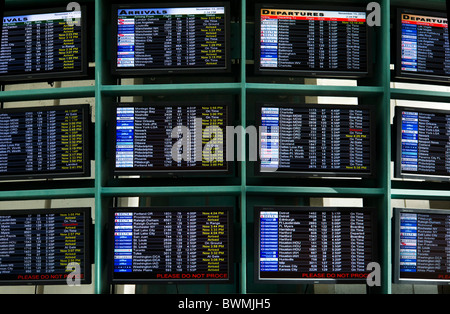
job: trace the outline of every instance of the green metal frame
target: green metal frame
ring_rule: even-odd
[[[392,190],[390,175],[391,147],[390,120],[390,99],[423,100],[445,102],[450,101],[450,93],[390,88],[390,7],[397,5],[422,5],[426,8],[445,9],[445,0],[433,0],[425,2],[409,1],[381,0],[381,26],[375,28],[374,77],[360,86],[347,87],[315,85],[247,82],[246,59],[249,45],[247,19],[254,12],[247,12],[247,0],[239,0],[241,15],[240,26],[236,30],[240,32],[240,40],[236,41],[240,48],[240,81],[232,83],[201,83],[118,85],[112,82],[107,61],[109,40],[107,28],[110,4],[107,0],[93,0],[95,8],[95,86],[89,86],[0,92],[0,102],[51,99],[95,97],[95,180],[62,188],[37,188],[17,189],[17,185],[1,185],[0,201],[31,199],[74,198],[95,198],[95,271],[94,276],[95,294],[110,293],[106,271],[106,248],[105,231],[108,212],[114,197],[204,197],[231,196],[236,198],[236,220],[241,233],[235,240],[239,251],[235,292],[245,294],[259,291],[249,280],[253,277],[247,273],[253,268],[251,264],[253,248],[249,246],[252,224],[251,210],[247,209],[249,204],[254,204],[259,197],[269,199],[274,203],[278,200],[299,198],[306,201],[309,197],[360,197],[378,208],[379,230],[381,248],[382,286],[374,292],[386,294],[391,293],[391,199],[409,198],[416,199],[449,199],[450,192],[441,187],[431,189],[422,185],[400,186]],[[307,182],[299,186],[294,183],[283,186],[261,184],[248,184],[247,169],[250,164],[243,153],[240,164],[241,169],[237,184],[225,185],[212,185],[207,182],[196,186],[130,186],[120,183],[110,186],[109,161],[106,157],[108,132],[106,124],[109,118],[108,103],[116,97],[157,95],[212,94],[218,93],[237,96],[240,103],[240,125],[246,127],[248,111],[247,100],[250,95],[328,96],[359,97],[376,107],[378,112],[377,127],[380,146],[377,150],[377,162],[378,176],[374,183],[363,187],[345,186],[345,182],[340,187],[320,186]],[[7,8],[33,4],[32,0],[6,0]],[[246,151],[247,140],[244,132],[241,138],[242,153]],[[47,0],[51,4],[65,5],[69,1]],[[269,292],[284,291],[284,287],[269,288]],[[205,291],[223,291],[219,286]],[[345,3],[368,3],[358,0],[350,1]]]

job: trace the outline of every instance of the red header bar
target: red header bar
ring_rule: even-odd
[[[325,17],[316,17],[310,16],[306,17],[296,16],[288,16],[268,15],[261,15],[261,19],[269,19],[290,20],[305,20],[324,21],[328,21],[349,22],[366,22],[366,19],[346,18]]]
[[[448,28],[448,24],[436,23],[424,22],[420,21],[402,20],[402,24],[422,25],[425,26],[437,27]]]

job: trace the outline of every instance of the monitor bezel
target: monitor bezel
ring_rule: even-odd
[[[231,18],[230,13],[231,13],[229,1],[225,1],[221,2],[214,2],[210,3],[194,2],[183,3],[179,2],[171,3],[172,2],[164,3],[160,2],[156,3],[149,3],[117,4],[113,4],[111,14],[112,26],[111,39],[112,49],[111,72],[114,77],[120,77],[124,78],[148,76],[157,76],[179,74],[190,75],[207,73],[212,74],[224,74],[231,73]],[[117,38],[118,28],[116,22],[118,18],[118,9],[149,8],[175,8],[208,7],[210,6],[221,7],[222,5],[225,9],[225,67],[220,67],[210,68],[204,67],[198,68],[182,67],[178,68],[176,67],[168,69],[163,66],[156,68],[145,68],[141,69],[131,68],[121,69],[117,67]]]
[[[287,206],[283,205],[279,206],[275,205],[262,206],[261,204],[254,207],[254,224],[255,228],[254,233],[254,239],[255,243],[254,248],[254,255],[255,259],[254,264],[254,281],[257,283],[262,283],[266,284],[270,283],[279,284],[367,284],[367,278],[294,278],[282,278],[268,279],[260,278],[260,224],[259,213],[262,211],[291,211],[306,212],[310,211],[321,212],[326,211],[331,212],[348,211],[346,212],[357,211],[368,211],[372,219],[371,224],[372,234],[372,254],[374,261],[379,263],[379,257],[377,237],[378,232],[377,227],[377,219],[376,215],[377,211],[375,207],[358,207],[346,206],[340,207],[332,206],[328,207],[310,206]],[[371,272],[367,269],[366,269],[369,274]],[[308,273],[315,273],[313,272],[305,272]],[[324,272],[318,272],[319,273],[326,273]]]
[[[234,282],[234,258],[233,249],[234,245],[233,224],[234,207],[230,206],[200,206],[196,207],[190,206],[154,206],[149,207],[113,207],[109,209],[108,228],[108,251],[106,255],[108,264],[108,284],[162,284],[164,285],[171,284],[230,284]],[[129,212],[131,211],[139,211],[150,212],[154,211],[161,212],[186,212],[195,211],[199,212],[204,211],[223,211],[227,212],[228,238],[228,279],[159,279],[139,278],[135,277],[131,279],[122,279],[114,278],[113,263],[114,265],[114,223],[115,213],[120,212]]]
[[[399,179],[418,179],[428,181],[432,181],[445,182],[450,181],[450,173],[446,175],[421,174],[407,173],[402,172],[401,167],[402,154],[401,153],[401,142],[402,138],[401,127],[402,119],[401,112],[404,111],[421,112],[425,112],[441,114],[450,114],[450,110],[436,109],[425,108],[402,106],[396,106],[395,109],[394,121],[395,139],[394,178]]]
[[[450,284],[450,272],[448,275],[448,279],[416,279],[400,278],[400,251],[399,247],[400,235],[400,213],[411,213],[415,214],[420,213],[432,214],[445,215],[450,215],[450,210],[440,209],[429,209],[407,208],[403,208],[393,207],[392,226],[392,230],[393,238],[392,242],[394,247],[393,252],[392,268],[393,278],[392,282],[396,284],[416,284],[439,285],[446,285]]]
[[[261,171],[260,148],[260,133],[258,130],[258,157],[254,169],[254,175],[258,177],[269,177],[292,178],[350,178],[358,178],[371,179],[375,177],[376,173],[375,157],[376,147],[376,127],[374,121],[375,111],[373,107],[368,105],[346,105],[314,104],[303,104],[283,102],[258,102],[255,106],[255,121],[258,128],[261,126],[261,107],[307,108],[328,109],[360,109],[369,111],[370,127],[370,144],[371,148],[370,157],[370,172],[328,171],[317,171],[317,168],[312,171],[301,170],[293,171],[269,171],[265,172]]]
[[[369,77],[371,76],[373,71],[372,58],[372,34],[366,20],[366,36],[367,40],[366,49],[366,59],[367,67],[365,71],[323,71],[301,70],[281,69],[277,68],[273,69],[261,69],[260,64],[260,56],[261,52],[260,37],[257,35],[261,33],[260,10],[264,8],[302,10],[343,11],[353,10],[354,11],[367,13],[366,8],[365,7],[349,6],[326,6],[322,4],[313,5],[309,4],[302,5],[294,4],[279,4],[257,3],[255,6],[255,37],[254,62],[255,66],[254,71],[256,75],[286,76],[297,77],[304,77],[308,78],[312,77],[319,78],[336,78],[357,79]]]
[[[224,164],[226,165],[226,169],[214,169],[210,170],[206,169],[190,169],[185,167],[181,169],[165,169],[157,170],[132,168],[134,170],[128,170],[118,171],[115,165],[116,157],[116,150],[115,152],[116,142],[117,108],[124,107],[143,107],[152,106],[159,107],[176,106],[187,107],[191,106],[214,105],[214,104],[226,107],[227,117],[226,125],[223,129],[224,143],[224,147],[226,151],[227,136],[226,127],[231,125],[233,120],[232,109],[232,105],[230,101],[185,101],[179,102],[171,101],[163,102],[122,102],[112,104],[111,108],[114,116],[114,120],[111,126],[111,144],[114,151],[114,159],[111,163],[111,173],[115,176],[122,176],[139,175],[143,177],[192,177],[211,177],[209,176],[219,177],[223,176],[226,177],[231,176],[235,173],[235,169],[233,161],[227,160],[227,155],[225,150],[224,159]]]
[[[442,84],[450,84],[450,74],[447,76],[438,75],[421,73],[419,74],[409,73],[401,70],[401,44],[402,46],[401,37],[401,25],[402,27],[401,18],[401,14],[406,13],[421,15],[428,15],[434,17],[440,17],[447,18],[446,12],[442,11],[432,11],[424,9],[419,9],[397,8],[395,16],[396,20],[394,24],[396,29],[395,34],[395,54],[394,75],[393,79],[398,82],[415,83]]]
[[[88,43],[87,39],[88,35],[87,28],[87,6],[83,4],[80,5],[81,15],[81,37],[82,35],[81,44],[81,69],[79,70],[51,72],[42,73],[34,72],[27,74],[0,74],[0,84],[6,84],[34,82],[40,81],[43,82],[61,81],[77,79],[81,80],[88,78]],[[68,12],[67,8],[63,7],[51,7],[53,8],[41,9],[16,10],[5,12],[5,17],[15,15],[29,15],[47,13]]]
[[[0,19],[1,19],[0,21],[4,20],[3,19],[5,8],[5,0],[0,0]],[[3,23],[0,23],[0,34],[2,34],[2,31]],[[1,36],[0,38],[1,40]]]
[[[54,178],[70,178],[87,177],[91,175],[90,151],[89,138],[91,118],[90,111],[90,104],[79,104],[77,105],[45,106],[33,107],[21,107],[0,109],[0,113],[18,112],[21,113],[41,111],[60,111],[76,109],[82,110],[83,123],[82,121],[83,129],[83,169],[80,171],[65,171],[41,173],[34,171],[30,173],[12,174],[4,174],[0,173],[0,181],[7,180],[43,179]]]
[[[0,210],[0,216],[7,215],[30,214],[34,215],[41,214],[45,214],[74,213],[78,212],[83,213],[85,218],[84,221],[84,245],[84,274],[83,279],[80,279],[80,284],[92,284],[92,268],[93,261],[91,256],[93,244],[93,235],[91,233],[93,226],[91,211],[91,207],[81,207],[79,208],[73,207],[71,208],[54,208],[32,209],[22,209]],[[19,285],[67,285],[67,277],[62,279],[54,280],[37,280],[33,279],[27,280],[0,280],[0,286]]]

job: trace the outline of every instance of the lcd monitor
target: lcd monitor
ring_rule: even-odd
[[[394,208],[393,227],[394,258],[392,263],[393,267],[393,278],[394,283],[416,284],[432,284],[436,285],[445,284],[450,284],[450,261],[449,257],[450,243],[450,212],[447,210],[425,209],[399,208]]]
[[[0,180],[23,179],[38,179],[62,177],[84,177],[90,175],[89,139],[90,117],[90,109],[88,104],[83,105],[51,106],[37,107],[0,109]]]
[[[400,81],[420,82],[429,83],[438,82],[443,83],[450,81],[450,50],[448,34],[448,24],[446,12],[407,9],[402,8],[397,11],[396,19],[397,29],[397,34],[395,46],[396,51],[395,72],[395,78]]]
[[[64,8],[59,8],[6,12],[3,21],[3,27],[0,44],[0,83],[5,84],[28,81],[49,81],[71,79],[81,79],[86,77],[88,65],[86,53],[87,48],[86,17],[86,8],[82,5],[78,11],[68,11]]]
[[[54,209],[6,210],[0,210],[0,285],[66,285],[87,284],[91,283],[91,233],[92,225],[90,208],[60,208]]]
[[[371,71],[369,30],[367,24],[366,8],[345,7],[337,8],[331,6],[315,5],[317,6],[299,5],[264,4],[256,6],[255,23],[256,27],[255,68],[257,74],[280,75],[315,77],[347,77],[358,78],[368,76]]]
[[[184,102],[174,103],[118,103],[114,109],[115,113],[115,124],[113,128],[113,146],[115,150],[113,171],[115,175],[183,175],[228,174],[232,171],[231,162],[226,159],[226,127],[229,122],[229,104],[221,102]]]
[[[113,58],[112,73],[120,77],[125,76],[153,75],[177,73],[221,73],[230,71],[230,12],[229,3],[225,2],[211,3],[187,3],[173,4],[169,3],[127,4],[113,6],[113,48]]]
[[[108,238],[111,245],[109,249],[109,279],[111,283],[121,284],[126,283],[142,284],[149,283],[230,283],[232,279],[232,208],[226,207],[162,207],[140,208],[112,208],[110,214],[110,230]]]
[[[450,153],[447,151],[450,146],[450,111],[425,108],[406,107],[398,106],[395,109],[395,133],[396,137],[395,160],[395,167],[394,176],[397,178],[419,179],[431,181],[446,181],[450,179]]]
[[[375,209],[371,208],[347,207],[303,207],[281,206],[256,206],[255,211],[255,276],[257,282],[266,283],[291,283],[295,284],[306,283],[366,283],[368,275],[372,270],[368,265],[373,262],[377,262],[377,245]]]
[[[375,135],[372,108],[359,105],[304,105],[281,103],[266,103],[257,105],[256,114],[256,120],[260,128],[260,151],[258,164],[256,168],[256,175],[261,176],[321,177],[371,177],[375,174],[374,167]]]

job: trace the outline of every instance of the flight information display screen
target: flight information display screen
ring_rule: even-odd
[[[450,50],[448,34],[448,23],[446,13],[440,12],[432,12],[403,9],[398,9],[397,20],[397,62],[395,66],[397,78],[415,79],[446,82],[450,81]]]
[[[4,18],[0,46],[0,81],[7,82],[13,81],[73,77],[85,76],[87,72],[85,19],[85,10],[82,6],[80,11],[68,11],[64,9],[41,10],[21,12],[6,12]]]
[[[205,6],[181,5],[176,7],[169,4],[154,5],[150,7],[138,6],[129,7],[121,6],[114,8],[117,20],[117,31],[114,40],[116,47],[115,65],[112,70],[116,74],[132,75],[139,74],[151,74],[194,71],[228,71],[230,63],[229,49],[229,6],[224,3],[209,3]]]
[[[359,77],[366,76],[369,72],[369,50],[368,29],[365,8],[358,9],[352,8],[331,10],[327,8],[309,8],[305,6],[272,6],[265,5],[256,7],[256,35],[256,50],[257,54],[255,58],[256,70],[258,74],[317,76],[344,76]]]
[[[127,174],[159,173],[164,174],[175,172],[195,173],[204,172],[219,172],[228,173],[230,169],[226,160],[226,127],[228,123],[228,105],[221,103],[206,103],[202,104],[188,103],[165,103],[119,103],[116,108],[116,121],[114,138],[115,156],[114,171],[116,175]]]
[[[450,179],[450,153],[448,149],[450,146],[450,112],[443,110],[401,107],[396,107],[395,116],[395,120],[397,131],[395,176],[399,178],[414,178],[439,181]]]
[[[56,284],[87,284],[91,282],[90,238],[91,218],[90,208],[72,208],[68,209],[6,210],[0,210],[0,285],[7,285],[16,284],[20,285],[31,284],[43,284],[47,285]]]
[[[396,233],[395,234],[395,257],[394,264],[395,282],[412,283],[417,283],[448,284],[450,281],[450,256],[449,252],[450,242],[450,214],[448,210],[427,210],[394,208],[394,212]]]
[[[338,175],[370,177],[373,173],[374,132],[372,130],[371,109],[367,107],[355,106],[294,105],[278,104],[264,104],[259,107],[257,118],[260,122],[260,161],[258,174],[271,175],[334,176]]]
[[[350,283],[366,281],[368,274],[367,265],[376,261],[376,246],[374,209],[368,208],[299,207],[275,207],[257,207],[255,211],[257,250],[257,280],[262,281],[298,282],[317,281],[344,281]]]
[[[0,179],[13,179],[86,176],[90,176],[90,166],[88,140],[90,118],[89,111],[89,105],[52,106],[25,108],[0,109]]]
[[[110,235],[113,246],[110,251],[111,256],[110,263],[110,280],[114,283],[173,282],[205,282],[226,283],[230,282],[232,265],[231,252],[231,208],[212,207],[186,208],[164,208],[113,208],[111,225],[113,228]]]

